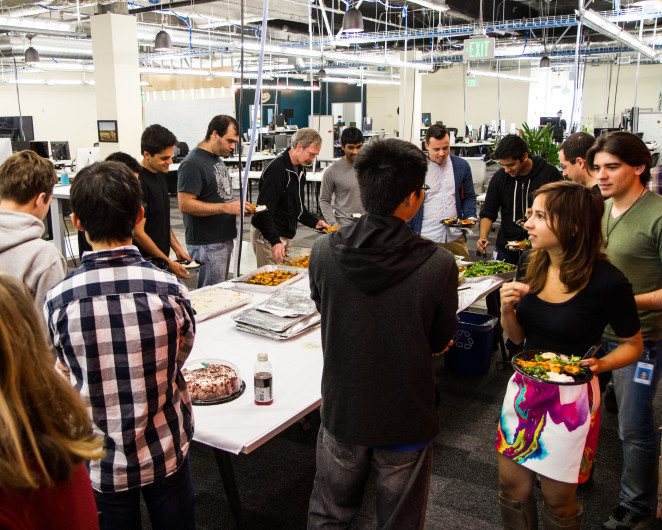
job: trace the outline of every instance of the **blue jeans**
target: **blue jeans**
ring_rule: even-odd
[[[316,475],[308,512],[308,529],[348,528],[361,506],[368,475],[371,470],[376,474],[376,503],[377,529],[423,529],[425,520],[433,453],[432,444],[420,450],[408,452],[397,452],[346,443],[336,439],[321,425],[317,439]]]
[[[653,403],[659,379],[662,372],[662,341],[645,341],[643,354],[639,360],[654,365],[650,386],[634,381],[637,362],[612,372],[615,394],[618,405],[619,434],[623,447],[623,466],[619,498],[620,504],[637,513],[647,515],[653,511],[657,501],[657,484],[658,454],[656,430],[653,415]],[[604,350],[607,354],[616,347],[617,343],[605,340]]]
[[[195,260],[205,264],[198,269],[198,288],[223,282],[227,279],[233,247],[233,240],[218,243],[205,245],[191,245],[187,244],[187,249],[190,256]]]
[[[100,530],[141,530],[140,494],[142,493],[150,517],[152,528],[156,530],[195,530],[194,499],[190,451],[177,471],[170,475],[151,484],[141,487],[119,492],[109,492],[103,493],[94,491],[99,516]]]

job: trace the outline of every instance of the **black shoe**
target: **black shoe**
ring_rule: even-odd
[[[618,407],[615,395],[613,381],[610,381],[607,385],[604,395],[603,401],[606,408],[609,412],[616,414],[618,413]]]
[[[654,519],[647,515],[639,514],[623,506],[618,506],[612,513],[607,521],[602,524],[602,528],[606,530],[620,530],[641,529],[648,528]]]

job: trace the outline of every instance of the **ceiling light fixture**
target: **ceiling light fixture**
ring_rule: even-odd
[[[467,75],[497,78],[529,82],[533,81],[531,78],[527,77],[508,74],[499,73],[490,71],[474,70],[473,69],[469,71],[468,70]]]
[[[539,65],[539,68],[544,69],[542,68],[546,69],[551,68],[551,63],[549,57],[546,55],[541,58]]]
[[[343,17],[342,31],[347,33],[362,32],[364,31],[363,17],[360,11],[356,7],[352,7],[346,11]]]
[[[318,73],[318,79],[320,79],[321,80],[326,78],[327,77],[327,73],[324,68],[321,68]]]
[[[442,12],[448,11],[451,8],[447,4],[443,3],[438,3],[426,0],[411,0],[411,2],[425,8]]]
[[[156,51],[166,51],[172,48],[172,41],[170,35],[166,31],[162,29],[162,30],[158,32],[155,38],[154,45]]]
[[[24,59],[26,64],[34,64],[39,63],[40,59],[38,51],[32,46],[32,40],[35,35],[28,35],[29,42],[29,46],[26,50],[24,55]]]
[[[620,42],[649,58],[654,59],[657,54],[653,49],[631,34],[627,32],[615,24],[609,21],[596,12],[590,9],[581,11],[575,10],[576,15],[578,16],[582,23],[595,31]]]

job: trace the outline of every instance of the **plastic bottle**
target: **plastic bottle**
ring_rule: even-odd
[[[272,370],[271,364],[266,353],[259,353],[257,359],[254,369],[254,379],[255,405],[271,405],[273,401]]]

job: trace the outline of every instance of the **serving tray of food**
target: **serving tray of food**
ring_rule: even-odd
[[[193,405],[213,405],[233,401],[242,395],[246,386],[237,367],[228,361],[217,359],[206,359],[187,362],[182,371]]]
[[[252,302],[254,296],[249,293],[237,291],[216,286],[207,286],[190,292],[189,296],[195,313],[196,322],[200,322]]]
[[[237,289],[248,291],[268,293],[272,293],[299,280],[305,275],[305,271],[298,267],[294,267],[282,265],[266,265],[251,272],[230,281],[234,283]]]
[[[510,250],[527,250],[531,248],[531,243],[528,238],[520,241],[507,241],[506,248]]]
[[[591,381],[594,375],[588,366],[580,366],[581,356],[571,356],[538,350],[526,350],[512,357],[511,363],[514,369],[524,376],[534,381],[557,385],[580,385]]]
[[[284,265],[298,268],[308,269],[309,265],[310,251],[307,252],[296,257],[285,260],[283,262]]]
[[[460,278],[463,281],[476,281],[487,276],[495,276],[507,280],[514,278],[517,270],[516,266],[503,261],[477,261],[471,265],[458,267]]]

